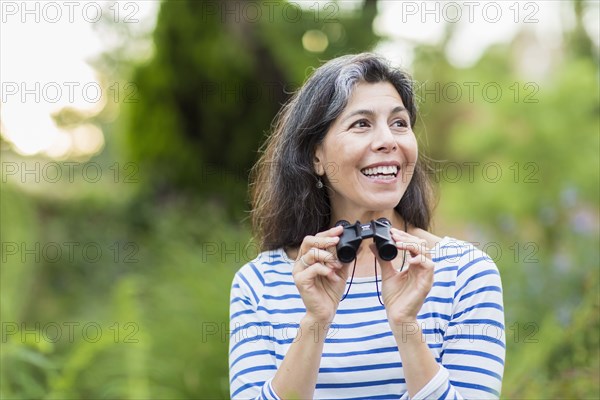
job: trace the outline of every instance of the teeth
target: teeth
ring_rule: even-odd
[[[398,171],[398,167],[396,166],[377,166],[379,167],[368,168],[362,169],[362,173],[369,176],[370,175],[396,175]]]

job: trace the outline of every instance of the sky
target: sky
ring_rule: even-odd
[[[114,100],[117,94],[122,97],[124,88],[118,87],[118,82],[107,85],[113,89],[101,91],[99,76],[90,64],[91,60],[111,46],[110,38],[102,37],[97,33],[99,25],[107,22],[128,23],[133,30],[151,29],[154,25],[158,5],[156,1],[127,2],[101,1],[27,1],[0,1],[0,49],[1,115],[2,133],[18,153],[25,155],[43,154],[58,159],[74,156],[91,155],[101,150],[104,142],[103,134],[97,126],[90,124],[83,125],[68,131],[56,126],[52,115],[67,106],[89,115],[99,114],[107,101]]]
[[[462,2],[446,1],[425,2],[421,1],[385,1],[376,22],[379,32],[390,35],[396,39],[404,39],[405,44],[396,54],[397,61],[409,64],[412,60],[410,42],[436,44],[442,37],[446,24],[453,24],[458,28],[448,49],[447,56],[450,62],[459,67],[468,67],[477,61],[487,47],[492,44],[510,41],[521,27],[525,26],[548,38],[558,39],[565,23],[568,24],[568,18],[561,14],[564,4],[560,1],[527,2],[505,1],[491,1],[487,2],[467,1]]]
[[[150,32],[155,25],[159,1],[11,1],[1,0],[0,5],[0,35],[1,131],[4,138],[11,143],[15,151],[25,156],[40,154],[56,159],[90,156],[102,150],[104,142],[103,132],[96,126],[88,123],[69,130],[58,127],[51,116],[65,107],[71,107],[90,116],[99,113],[107,102],[125,94],[125,88],[116,82],[105,85],[110,90],[102,90],[99,77],[88,62],[111,47],[113,38],[98,34],[100,24],[108,22],[127,24],[133,32]],[[473,64],[490,44],[510,41],[524,24],[549,46],[555,46],[563,29],[573,26],[573,17],[564,1],[390,1],[379,1],[379,12],[373,28],[388,39],[374,49],[396,63],[408,67],[412,60],[412,48],[418,43],[434,44],[440,40],[445,24],[457,24],[457,31],[447,50],[448,59],[458,67],[467,67]],[[333,7],[325,1],[298,2],[304,7],[326,11],[344,11],[362,6],[360,1],[340,1]],[[598,1],[589,1],[593,6],[586,16],[586,26],[599,45]]]

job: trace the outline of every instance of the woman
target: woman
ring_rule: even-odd
[[[418,155],[417,141],[412,130],[417,114],[411,80],[405,73],[389,67],[386,61],[370,53],[340,57],[320,66],[281,111],[255,170],[253,186],[253,225],[264,252],[239,270],[232,284],[230,312],[230,382],[232,398],[323,398],[376,399],[409,398],[499,398],[504,365],[505,345],[501,282],[496,266],[488,256],[467,243],[427,232],[431,215],[431,190]],[[384,217],[392,223],[391,235],[399,254],[391,261],[382,260],[370,238],[362,241],[354,264],[338,262],[335,249],[345,228],[335,225],[338,220],[366,223]]]

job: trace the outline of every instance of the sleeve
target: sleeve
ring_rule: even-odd
[[[442,348],[440,369],[437,374],[414,398],[419,399],[496,399],[500,397],[505,355],[505,330],[501,280],[497,266],[485,253],[476,249],[469,254],[469,260],[461,260],[458,267],[453,302],[453,312],[445,331]],[[407,394],[403,397],[408,398]]]
[[[242,268],[236,275],[232,283],[230,299],[230,322],[229,363],[230,395],[232,399],[270,399],[279,400],[271,385],[271,381],[277,369],[276,356],[273,344],[273,339],[270,333],[272,329],[269,321],[261,321],[257,312],[259,300],[258,290],[262,284],[262,279],[255,268]]]

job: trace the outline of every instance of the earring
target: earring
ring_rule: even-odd
[[[318,189],[322,189],[324,186],[322,181],[321,178],[318,178],[318,180],[316,184],[316,186]]]

